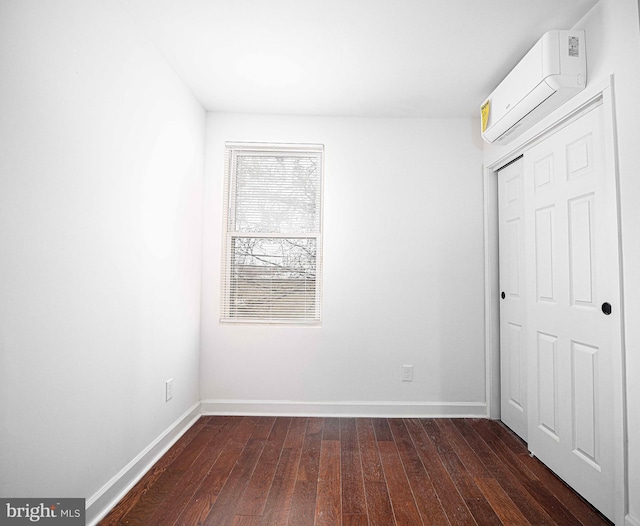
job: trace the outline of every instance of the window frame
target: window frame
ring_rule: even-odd
[[[322,269],[324,184],[324,144],[231,142],[225,142],[225,150],[222,256],[220,306],[220,323],[243,324],[291,325],[298,326],[320,326],[322,322]],[[315,239],[315,280],[314,303],[312,308],[313,316],[291,317],[233,316],[231,310],[233,289],[232,282],[232,264],[234,240],[238,238],[294,239]],[[244,155],[269,156],[271,153],[273,157],[284,156],[292,157],[310,155],[319,158],[319,173],[317,181],[320,187],[317,193],[318,202],[317,207],[319,231],[301,233],[283,232],[247,232],[231,230],[231,225],[235,225],[235,219],[237,211],[236,202],[237,156]]]

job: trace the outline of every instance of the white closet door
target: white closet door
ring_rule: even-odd
[[[519,159],[498,172],[499,210],[499,242],[501,299],[500,303],[501,393],[501,420],[523,439],[527,441],[527,361],[525,327],[526,292],[525,288],[524,203],[523,159]]]
[[[524,153],[524,205],[527,272],[526,345],[528,349],[528,445],[533,453],[609,518],[614,518],[614,419],[615,353],[621,353],[618,240],[614,175],[605,170],[602,106],[598,106]]]

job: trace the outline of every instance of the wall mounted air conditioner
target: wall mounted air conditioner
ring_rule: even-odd
[[[517,137],[583,89],[586,85],[586,64],[584,31],[575,30],[556,30],[547,32],[523,58],[483,103],[481,107],[481,126],[482,136],[487,142],[505,144]]]

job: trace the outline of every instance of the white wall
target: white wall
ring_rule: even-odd
[[[593,86],[606,84],[610,75],[614,75],[614,98],[617,135],[621,222],[621,231],[625,319],[624,340],[626,351],[627,385],[628,464],[628,487],[629,503],[628,524],[640,525],[640,417],[640,323],[640,244],[638,240],[638,226],[640,222],[640,151],[637,140],[640,136],[640,105],[637,100],[640,93],[640,23],[638,11],[639,7],[637,0],[602,0],[581,20],[576,23],[575,29],[585,29],[587,46],[588,90]],[[485,148],[485,164],[489,165],[513,149],[515,144],[505,147],[493,146]],[[533,130],[522,137],[522,141],[534,134]]]
[[[97,0],[3,0],[0,6],[0,416],[0,496],[90,497],[199,400],[198,376],[204,111],[154,48],[150,46],[117,3]],[[164,380],[175,378],[174,400],[164,402]]]
[[[201,391],[206,409],[254,411],[376,413],[484,412],[485,390],[484,382],[482,152],[476,133],[478,122],[464,119],[426,120],[284,117],[209,113],[208,117],[205,172],[205,214]],[[223,187],[224,145],[226,141],[318,142],[325,145],[324,230],[324,310],[322,327],[316,328],[220,325],[219,306]],[[401,382],[401,365],[414,364],[414,382]]]

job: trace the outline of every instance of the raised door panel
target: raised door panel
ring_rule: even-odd
[[[523,385],[523,374],[524,358],[523,354],[524,348],[523,325],[509,322],[506,327],[508,344],[505,350],[506,354],[505,358],[508,371],[507,384],[503,387],[507,390],[506,395],[508,402],[518,412],[523,413],[524,409],[525,391],[526,385]]]
[[[558,336],[539,332],[537,334],[536,354],[538,409],[536,413],[537,419],[537,427],[556,441],[559,440],[559,432],[558,368]]]
[[[568,205],[569,223],[569,271],[570,297],[571,305],[586,308],[596,308],[594,292],[595,277],[593,272],[594,266],[594,203],[595,197],[594,193],[590,193],[570,200]]]
[[[536,300],[539,302],[554,302],[554,260],[557,256],[554,252],[555,206],[549,206],[535,211],[535,266]]]
[[[578,342],[571,341],[572,365],[572,399],[573,409],[572,413],[573,419],[572,425],[573,429],[573,453],[599,471],[601,471],[600,439],[601,433],[597,401],[600,396],[598,385],[599,372],[598,367],[598,348]]]

